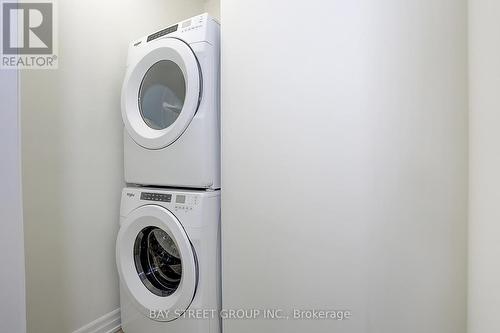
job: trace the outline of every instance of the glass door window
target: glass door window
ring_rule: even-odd
[[[146,227],[140,231],[136,238],[134,246],[134,259],[137,272],[142,282],[148,290],[158,296],[164,297],[172,295],[177,289],[181,281],[182,273],[182,263],[180,253],[178,247],[173,239],[163,230],[157,227]]]
[[[151,128],[157,130],[161,130],[167,128],[173,124],[179,116],[183,107],[186,94],[186,83],[181,69],[175,62],[168,60],[161,60],[151,66],[144,76],[139,91],[139,107],[140,113],[145,123]]]

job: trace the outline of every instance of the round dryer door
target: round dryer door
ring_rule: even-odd
[[[144,56],[127,70],[122,90],[121,102],[122,116],[126,130],[136,143],[148,149],[160,149],[166,147],[178,139],[188,126],[197,110],[201,94],[201,73],[197,59],[190,47],[181,40],[174,38],[165,38],[147,42]]]
[[[123,223],[119,232],[116,247],[117,265],[123,288],[127,291],[140,311],[149,318],[161,321],[171,321],[176,319],[186,311],[194,298],[198,279],[198,270],[195,252],[189,239],[183,227],[173,214],[164,208],[156,205],[147,205],[134,210]],[[149,317],[152,312],[158,314],[153,318]]]

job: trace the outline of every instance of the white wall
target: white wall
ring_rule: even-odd
[[[21,147],[20,142],[19,109],[18,72],[13,70],[0,70],[0,173],[2,180],[2,186],[0,186],[0,298],[0,332],[26,333],[25,277],[24,244],[22,212],[21,175]]]
[[[209,13],[209,15],[210,15],[220,21],[220,0],[205,0],[205,11]]]
[[[55,71],[25,71],[22,76],[24,210],[26,223],[27,303],[28,333],[57,333],[72,332],[97,318],[118,308],[118,281],[115,266],[114,246],[118,225],[119,203],[123,177],[122,124],[119,101],[127,48],[129,41],[204,11],[205,2],[201,0],[93,1],[59,0],[59,69]]]
[[[498,314],[500,307],[500,207],[499,203],[500,193],[500,156],[499,152],[500,136],[500,96],[499,92],[500,82],[500,2],[492,0],[470,0],[469,5],[470,96],[470,204],[469,227],[469,329],[468,333],[491,333],[500,331],[500,318]]]
[[[225,332],[317,332],[336,331],[346,333],[464,333],[466,324],[467,121],[466,0],[299,1],[239,1],[223,0],[221,6],[223,34],[222,58],[223,198],[223,300],[225,308],[348,309],[353,312],[353,318],[345,322],[278,320],[225,320]]]

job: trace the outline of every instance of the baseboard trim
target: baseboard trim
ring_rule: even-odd
[[[73,332],[74,333],[115,333],[120,329],[121,325],[120,312],[120,308],[106,314],[90,323]]]

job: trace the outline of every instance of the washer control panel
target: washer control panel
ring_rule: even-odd
[[[196,195],[182,194],[176,194],[175,199],[175,205],[174,207],[175,211],[186,211],[184,212],[192,211],[198,203],[198,198]]]
[[[141,192],[140,200],[154,201],[167,202],[171,202],[172,196],[171,194],[158,193],[150,192]]]

